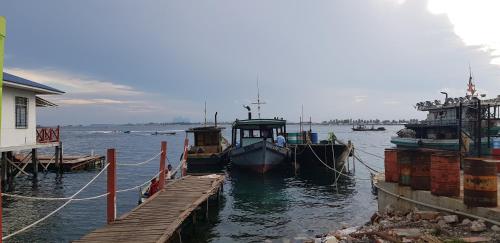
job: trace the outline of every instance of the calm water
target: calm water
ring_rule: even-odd
[[[333,175],[325,172],[295,174],[290,171],[283,171],[262,175],[241,173],[233,170],[227,173],[227,179],[224,186],[224,198],[218,211],[214,213],[210,224],[202,225],[203,230],[185,241],[198,242],[257,242],[267,239],[293,238],[300,236],[313,236],[347,225],[364,224],[376,209],[376,199],[371,193],[370,181],[344,179],[337,187],[333,185]],[[66,154],[89,154],[92,150],[99,154],[105,154],[106,148],[117,148],[118,163],[131,163],[140,162],[159,152],[161,140],[168,141],[168,158],[175,168],[182,150],[185,126],[93,126],[64,128],[62,134]],[[8,242],[67,242],[79,238],[85,234],[105,224],[106,208],[105,198],[95,200],[71,203],[61,211],[29,231],[12,238]],[[22,175],[16,179],[16,187],[12,193],[43,197],[69,197],[95,176],[98,171],[85,171],[76,173],[66,173],[61,181],[56,181],[54,173],[40,174],[38,183],[33,184],[31,178]],[[62,204],[62,202],[45,202],[8,198],[3,199],[3,231],[6,235],[29,224],[42,217]],[[349,126],[316,126],[312,129],[320,133],[320,139],[326,138],[328,131],[333,130],[339,139],[353,141],[356,147],[381,156],[385,147],[391,146],[389,140],[401,126],[387,126],[387,132],[352,132]],[[158,160],[139,167],[118,166],[118,189],[128,188],[143,183],[158,171]],[[118,215],[128,212],[137,205],[138,191],[119,193],[117,199]],[[105,193],[106,189],[105,175],[98,178],[93,185],[78,196],[85,197]],[[383,160],[358,151],[358,155],[375,168],[383,169]],[[356,176],[360,178],[369,178],[368,171],[357,162],[356,167]],[[175,136],[151,136],[151,131],[179,131]],[[291,132],[299,129],[297,126],[289,126],[287,130]],[[225,129],[226,137],[230,139],[230,129]],[[116,132],[130,130],[131,134]]]

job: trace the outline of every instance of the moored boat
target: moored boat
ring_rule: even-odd
[[[391,142],[399,147],[418,147],[459,151],[466,155],[490,155],[494,150],[496,145],[493,141],[500,141],[496,137],[500,137],[500,100],[500,96],[490,99],[485,99],[486,95],[482,95],[477,92],[470,76],[467,91],[465,97],[452,98],[445,92],[440,92],[445,95],[444,101],[439,100],[419,102],[415,106],[416,110],[429,112],[425,120],[405,124],[405,128],[399,131],[396,136],[391,138]]]
[[[194,144],[189,147],[188,151],[187,162],[188,170],[190,170],[201,167],[211,167],[222,166],[226,160],[229,145],[227,140],[222,136],[222,130],[226,128],[215,125],[216,126],[206,126],[191,128],[185,131],[188,133],[192,133],[194,138]]]
[[[247,120],[236,120],[232,126],[232,144],[234,145],[229,153],[231,163],[236,166],[249,169],[260,173],[264,173],[281,164],[287,159],[289,150],[283,144],[279,145],[276,142],[278,135],[286,133],[286,121],[282,119],[249,119]]]

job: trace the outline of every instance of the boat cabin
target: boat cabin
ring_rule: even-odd
[[[233,123],[232,128],[232,144],[234,144],[238,147],[244,147],[265,140],[271,143],[275,143],[276,137],[280,134],[286,134],[286,120],[280,119],[252,119],[248,120],[237,120]]]
[[[223,141],[222,130],[226,128],[223,127],[211,126],[201,127],[191,128],[186,131],[186,133],[192,133],[194,138],[194,145],[190,147],[189,153],[219,153],[224,150],[222,142]]]

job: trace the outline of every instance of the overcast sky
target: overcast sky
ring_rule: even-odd
[[[163,0],[134,1],[130,0],[33,1],[1,1],[0,13],[7,17],[7,30],[5,68],[8,72],[67,91],[66,95],[46,97],[60,107],[39,109],[39,124],[70,124],[152,122],[180,120],[203,121],[203,106],[206,99],[210,121],[214,112],[218,111],[220,120],[229,121],[247,116],[242,106],[256,100],[258,76],[261,96],[266,103],[261,110],[264,117],[280,116],[298,122],[302,104],[306,115],[316,121],[338,118],[378,118],[382,119],[423,118],[425,114],[414,109],[413,105],[419,101],[442,98],[439,91],[447,90],[453,95],[465,95],[469,62],[480,92],[493,96],[499,95],[500,60],[495,58],[500,48],[499,19],[495,1],[399,0],[320,0],[310,1],[288,0],[215,0],[211,1]]]

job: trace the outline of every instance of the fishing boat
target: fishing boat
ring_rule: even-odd
[[[383,131],[387,130],[383,127],[379,127],[375,128],[373,124],[370,128],[369,128],[364,125],[359,124],[355,127],[353,124],[352,130],[355,131]]]
[[[233,165],[243,168],[247,168],[260,173],[264,173],[281,164],[287,159],[288,155],[289,149],[284,146],[277,146],[276,141],[278,134],[286,134],[286,120],[280,119],[258,119],[236,120],[232,125],[232,140],[233,146],[229,153],[230,160]]]
[[[486,95],[478,93],[472,80],[472,74],[470,74],[467,91],[465,97],[450,98],[446,92],[440,92],[445,95],[444,101],[439,100],[419,102],[414,107],[419,111],[423,111],[427,112],[427,116],[425,120],[405,124],[405,129],[398,131],[397,136],[391,137],[391,142],[398,147],[418,147],[460,151],[465,154],[482,156],[491,154],[492,148],[500,144],[498,138],[500,134],[500,95],[495,98],[485,99]]]
[[[227,162],[227,155],[229,144],[227,140],[222,136],[222,130],[226,128],[215,125],[216,126],[206,126],[191,128],[185,131],[188,133],[192,133],[194,138],[194,145],[191,145],[188,150],[187,162],[188,170],[203,167],[215,167],[223,165],[226,160]]]

